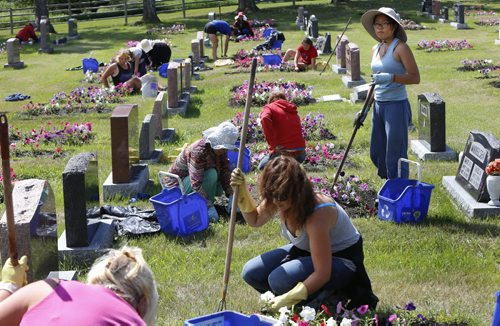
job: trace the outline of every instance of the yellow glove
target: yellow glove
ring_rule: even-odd
[[[2,269],[2,277],[1,281],[6,283],[10,283],[14,284],[19,288],[27,284],[28,256],[22,256],[17,266],[13,266],[10,258],[7,259]]]
[[[242,171],[238,168],[233,170],[231,174],[230,185],[235,189],[239,187],[238,202],[238,206],[242,213],[248,213],[252,212],[256,210],[256,205],[255,201],[248,190],[247,185],[246,187],[245,177]]]
[[[276,297],[270,301],[271,305],[270,312],[274,312],[278,311],[280,307],[289,307],[307,299],[308,295],[307,289],[303,283],[299,282],[293,289],[286,293],[282,295]]]

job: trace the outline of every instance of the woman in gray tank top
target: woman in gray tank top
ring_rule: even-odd
[[[419,71],[412,52],[406,43],[407,37],[402,25],[398,14],[391,8],[383,7],[376,10],[369,10],[362,16],[361,20],[364,27],[373,38],[380,42],[372,48],[372,57],[371,66],[373,73],[372,77],[375,84],[374,95],[375,100],[372,117],[372,125],[370,149],[370,156],[372,161],[378,169],[378,175],[382,178],[398,178],[398,158],[407,158],[408,138],[408,128],[411,121],[411,110],[406,90],[406,85],[420,83]],[[408,167],[406,163],[402,165],[401,177],[408,178]]]
[[[281,233],[289,244],[262,254],[249,260],[243,268],[242,276],[245,281],[259,292],[271,291],[277,296],[272,303],[272,310],[314,300],[319,293],[329,293],[339,291],[356,306],[367,304],[374,309],[378,300],[372,291],[370,281],[366,273],[363,262],[364,257],[361,236],[343,209],[331,198],[321,193],[314,192],[312,185],[303,168],[294,158],[280,156],[270,160],[266,165],[259,180],[259,193],[262,200],[260,204],[256,205],[245,184],[245,177],[239,169],[234,170],[231,177],[231,185],[239,188],[238,205],[247,223],[254,227],[260,227],[277,215],[281,222]]]

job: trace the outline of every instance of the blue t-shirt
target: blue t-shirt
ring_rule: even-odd
[[[210,23],[214,25],[217,31],[221,33],[226,35],[231,36],[232,30],[231,26],[226,22],[221,20],[214,20]]]

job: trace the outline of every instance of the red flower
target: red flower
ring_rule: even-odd
[[[322,310],[326,313],[327,316],[332,316],[332,315],[329,311],[326,305],[321,305]]]
[[[291,320],[295,322],[297,322],[299,319],[299,315],[295,313],[292,317]]]

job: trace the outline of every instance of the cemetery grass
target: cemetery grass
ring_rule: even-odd
[[[486,325],[490,323],[495,301],[494,294],[500,288],[499,258],[499,218],[470,220],[454,205],[441,185],[442,175],[455,175],[458,162],[423,162],[423,180],[435,185],[427,219],[421,225],[399,225],[380,221],[375,217],[362,216],[352,220],[363,235],[365,246],[365,262],[375,293],[380,297],[379,312],[385,314],[411,301],[415,303],[418,312],[442,322]],[[499,35],[496,28],[473,25],[474,17],[466,17],[471,30],[459,31],[417,15],[417,2],[408,0],[377,2],[350,1],[333,7],[327,0],[298,2],[318,17],[321,33],[328,31],[334,36],[340,33],[350,16],[353,22],[345,34],[361,48],[361,74],[369,79],[369,50],[374,42],[362,28],[359,19],[364,10],[383,6],[395,6],[403,15],[431,28],[423,31],[408,31],[408,39],[420,69],[422,84],[408,86],[414,124],[417,124],[417,95],[426,92],[438,92],[447,104],[447,145],[458,152],[463,150],[469,130],[480,130],[498,134],[499,91],[478,78],[478,72],[459,72],[460,61],[466,58],[500,60],[493,40]],[[127,244],[141,247],[156,276],[160,295],[158,319],[160,325],[181,325],[183,320],[215,312],[221,296],[228,223],[223,220],[204,231],[183,239],[162,234],[118,239],[116,246]],[[139,40],[146,37],[146,26],[132,24],[139,18],[130,18],[128,27],[123,25],[123,19],[117,19],[78,23],[80,39],[55,48],[54,55],[38,54],[36,46],[23,46],[20,57],[28,67],[21,70],[0,70],[0,98],[19,92],[30,95],[33,102],[45,102],[59,91],[69,91],[82,85],[82,71],[64,71],[68,67],[79,66],[83,57],[92,56],[104,63],[129,40]],[[156,178],[157,171],[168,169],[167,156],[178,154],[177,148],[199,138],[202,131],[232,117],[240,110],[228,107],[230,89],[248,79],[248,74],[224,75],[232,69],[225,67],[200,73],[202,80],[192,82],[200,91],[192,94],[186,117],[175,116],[169,119],[168,126],[176,129],[175,142],[166,145],[156,144],[164,150],[164,160],[159,164],[150,166],[150,177],[154,182],[145,190],[152,195],[161,191]],[[56,160],[46,157],[32,157],[12,158],[11,164],[20,179],[35,178],[48,180],[55,193],[58,217],[63,220],[62,172],[69,157],[81,151],[94,151],[98,152],[100,184],[104,182],[111,169],[110,149],[109,114],[98,114],[40,117],[26,120],[13,113],[22,111],[23,102],[2,102],[1,111],[8,112],[9,124],[28,130],[47,122],[92,122],[97,136],[90,145],[64,147],[67,156]],[[253,256],[284,244],[278,233],[278,222],[274,221],[259,229],[237,224],[227,299],[227,308],[249,314],[259,311],[258,294],[243,282],[240,275],[243,264]],[[333,143],[344,149],[352,133],[352,119],[362,104],[326,102],[300,107],[299,112],[303,117],[309,112],[324,114],[328,127],[339,138]],[[339,76],[327,70],[321,77],[318,72],[296,73],[257,73],[257,81],[283,79],[297,81],[314,86],[313,97],[335,94],[348,98],[350,91],[343,86]],[[190,50],[190,41],[206,22],[206,13],[218,8],[189,11],[185,20],[180,13],[159,15],[164,24],[185,23],[187,27],[184,33],[163,36],[172,42],[173,58],[186,57]],[[357,135],[349,158],[355,166],[346,173],[358,175],[377,190],[383,185],[368,157],[370,122],[368,118]],[[286,37],[284,48],[297,46],[304,35],[294,24],[297,10],[289,3],[258,3],[261,10],[255,17],[260,19],[275,18]],[[465,39],[475,46],[472,50],[431,53],[415,49],[419,39]],[[151,112],[153,101],[130,95],[125,101],[138,104],[140,119]],[[238,48],[251,49],[257,42],[230,43],[229,54],[234,54]],[[231,22],[234,15],[234,7],[223,7],[223,18]],[[484,1],[488,9],[500,13],[500,5]],[[315,175],[333,177],[335,170],[330,169]],[[111,204],[126,205],[129,199],[114,199]],[[151,208],[147,201],[137,201],[137,206]],[[65,268],[73,267],[85,271],[87,267],[65,264]],[[56,30],[63,32],[67,27],[57,23]],[[6,31],[0,31],[0,40],[9,37]],[[6,62],[6,54],[0,54],[0,61]],[[259,113],[259,107],[252,107],[253,114]],[[319,61],[327,61],[328,55],[322,55]],[[409,138],[416,139],[418,133],[412,132]],[[205,48],[206,53],[211,54],[211,48]],[[166,79],[159,81],[166,86]]]

